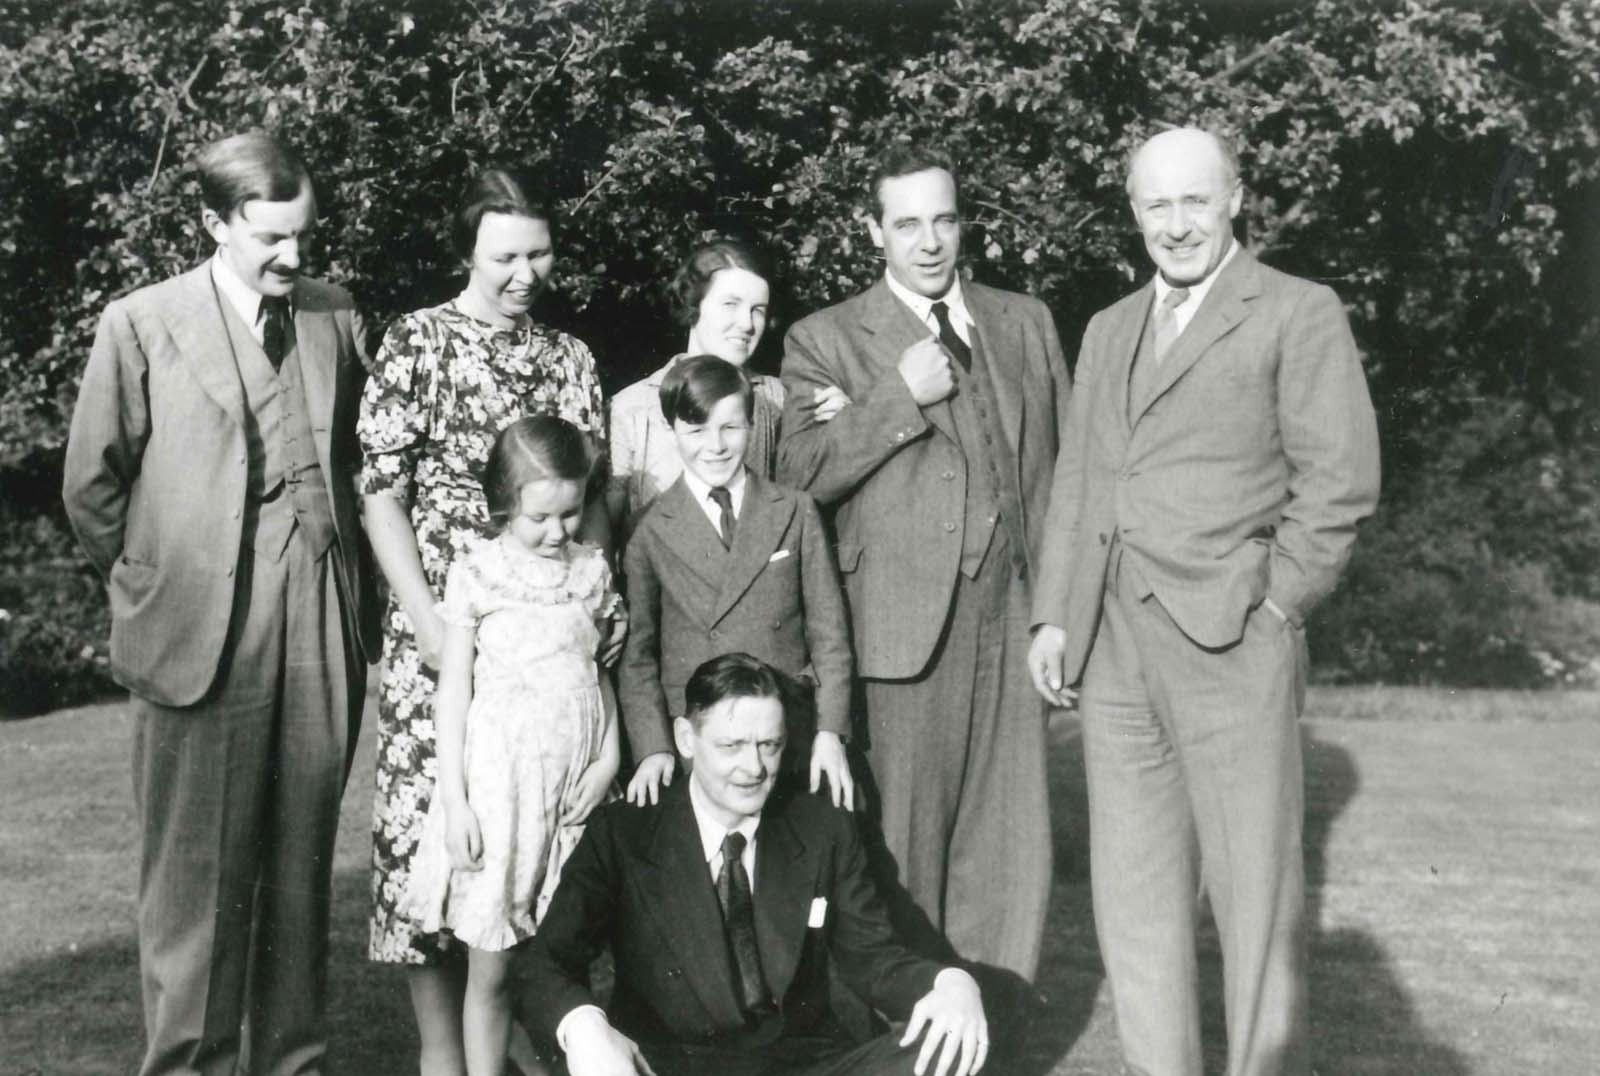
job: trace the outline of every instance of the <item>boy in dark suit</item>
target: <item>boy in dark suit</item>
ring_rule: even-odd
[[[660,389],[661,408],[675,435],[685,470],[640,519],[623,559],[632,624],[620,668],[620,700],[636,768],[627,796],[635,804],[655,803],[677,768],[668,721],[685,713],[684,687],[691,673],[706,660],[738,648],[792,675],[808,673],[815,684],[817,731],[811,747],[810,786],[814,792],[825,774],[836,806],[853,807],[853,788],[842,742],[848,733],[852,664],[843,596],[818,510],[809,496],[769,484],[744,467],[743,456],[753,408],[753,386],[741,369],[719,358],[703,354],[680,360],[666,375]]]
[[[814,796],[774,794],[786,733],[782,675],[748,655],[732,652],[697,668],[685,688],[686,714],[672,723],[676,746],[691,765],[689,776],[645,809],[614,803],[593,815],[534,940],[518,957],[514,974],[519,1014],[527,1025],[560,1043],[571,1076],[610,1074],[781,1076],[966,1076],[981,1070],[988,1052],[988,1032],[978,987],[968,973],[915,956],[896,938],[870,878],[852,817]],[[903,1032],[856,1043],[843,1033],[829,1014],[829,967],[891,1018],[908,1020]],[[608,945],[617,970],[608,1013],[600,1009],[588,987],[589,964]]]

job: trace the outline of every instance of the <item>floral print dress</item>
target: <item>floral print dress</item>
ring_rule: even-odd
[[[586,346],[569,335],[535,324],[513,330],[492,326],[469,316],[454,302],[404,315],[387,331],[362,401],[357,428],[363,451],[362,494],[387,493],[406,507],[416,536],[423,570],[437,600],[442,597],[451,562],[493,533],[479,479],[496,435],[505,425],[526,414],[555,414],[603,439],[604,407],[594,361]],[[424,933],[407,912],[405,900],[413,856],[432,795],[435,775],[435,733],[431,705],[437,673],[421,664],[410,619],[392,592],[385,612],[373,825],[373,908],[368,955],[375,961],[406,964],[435,963],[443,953],[440,935]]]

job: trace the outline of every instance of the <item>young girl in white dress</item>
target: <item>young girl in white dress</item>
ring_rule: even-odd
[[[499,1076],[505,1065],[511,1011],[506,979],[511,947],[532,935],[588,815],[608,796],[618,767],[619,749],[614,697],[595,660],[605,621],[619,603],[602,551],[574,541],[596,454],[585,433],[560,418],[541,416],[518,419],[500,433],[487,462],[482,485],[499,534],[453,562],[439,612],[448,629],[434,704],[438,743],[436,786],[412,871],[408,901],[426,931],[447,931],[468,947],[468,978],[462,1020],[468,1076]]]

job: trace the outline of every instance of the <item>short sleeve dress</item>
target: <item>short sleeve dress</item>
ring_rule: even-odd
[[[612,613],[617,602],[604,556],[598,548],[569,543],[561,560],[537,555],[504,536],[483,543],[453,563],[439,613],[446,623],[476,628],[473,692],[465,722],[463,773],[468,803],[477,818],[482,840],[482,870],[452,872],[445,837],[445,810],[436,797],[424,821],[410,875],[408,910],[426,933],[447,930],[474,949],[505,950],[532,935],[583,827],[558,823],[584,772],[598,758],[607,728],[595,655],[600,636],[596,621]]]
[[[363,397],[357,428],[363,451],[362,493],[388,493],[406,507],[417,541],[423,569],[436,598],[442,596],[450,562],[476,542],[493,534],[479,479],[494,438],[505,425],[526,414],[556,414],[604,440],[604,406],[594,360],[583,342],[537,323],[511,330],[488,325],[464,313],[454,301],[401,317],[386,333]],[[376,961],[407,964],[435,963],[441,958],[440,937],[421,931],[403,907],[411,863],[434,783],[434,729],[431,706],[436,675],[419,661],[412,624],[392,593],[384,619],[383,666],[379,689],[369,956]]]

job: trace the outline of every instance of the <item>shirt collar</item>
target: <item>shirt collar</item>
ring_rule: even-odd
[[[1234,257],[1239,249],[1239,242],[1230,235],[1230,244],[1227,252],[1214,270],[1198,283],[1188,286],[1189,295],[1178,307],[1197,310],[1219,275]],[[1155,305],[1159,308],[1169,292],[1173,291],[1175,286],[1167,282],[1158,269],[1154,277],[1155,295]]]
[[[220,256],[214,255],[211,261],[212,277],[219,291],[229,302],[247,327],[255,331],[260,318],[261,306],[264,296],[244,283]]]
[[[710,486],[685,467],[682,473],[687,487],[696,500],[713,520],[717,520],[715,504],[710,497]],[[735,518],[740,515],[743,495],[746,485],[746,467],[742,464],[727,485]]]
[[[936,300],[946,303],[953,326],[964,327],[972,324],[973,320],[965,303],[959,273],[954,276],[950,287],[945,294],[937,299],[927,297],[914,292],[897,281],[891,272],[885,271],[885,279],[892,294],[908,307],[918,319],[926,325],[932,318],[931,307]]]
[[[689,779],[689,796],[699,834],[706,863],[711,864],[721,852],[723,840],[729,832],[739,832],[745,836],[748,847],[753,847],[760,821],[760,814],[742,819],[731,831],[711,818],[711,808],[705,801],[703,793],[690,774]]]

